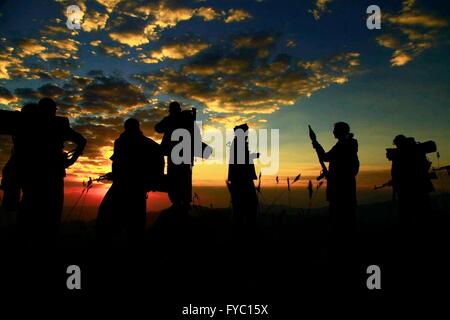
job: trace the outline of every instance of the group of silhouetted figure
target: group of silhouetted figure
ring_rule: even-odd
[[[13,140],[13,148],[11,152],[11,157],[3,169],[2,182],[2,187],[4,191],[3,204],[6,210],[18,209],[17,222],[20,239],[29,244],[46,243],[53,243],[57,237],[62,217],[64,198],[64,178],[66,174],[65,169],[74,164],[83,151],[87,141],[81,134],[71,129],[68,118],[56,116],[57,106],[51,98],[43,98],[36,104],[27,104],[18,112],[3,111],[0,115],[1,119],[0,133],[11,135]],[[69,141],[75,143],[77,147],[69,154],[64,151],[64,143]]]
[[[114,152],[112,156],[112,172],[107,175],[112,184],[101,202],[96,223],[96,232],[100,242],[111,243],[119,235],[124,236],[129,242],[140,243],[144,237],[146,225],[146,200],[148,191],[167,192],[172,205],[170,210],[180,216],[189,214],[192,204],[192,171],[195,157],[206,157],[213,151],[202,142],[200,132],[195,122],[196,110],[182,110],[179,102],[170,102],[168,115],[155,125],[155,131],[164,135],[160,144],[145,136],[141,130],[139,121],[133,118],[124,121],[124,130],[114,142]],[[65,169],[74,164],[83,153],[87,141],[82,135],[71,128],[67,117],[56,116],[57,105],[51,98],[43,98],[36,104],[26,104],[20,112],[0,110],[0,134],[12,136],[13,144],[10,158],[3,169],[2,182],[4,210],[18,210],[17,226],[21,241],[27,244],[49,244],[55,241],[61,224],[63,210]],[[328,161],[326,194],[329,204],[329,214],[333,234],[338,238],[350,239],[356,228],[356,177],[359,171],[358,144],[346,122],[337,122],[333,132],[337,142],[327,153],[320,144],[310,128],[310,135],[321,164]],[[435,143],[417,143],[414,139],[399,135],[394,140],[395,148],[387,150],[387,158],[392,161],[392,179],[390,183],[398,199],[400,222],[406,225],[417,224],[421,214],[430,208],[430,193],[433,189],[430,179],[429,170],[431,165],[425,154],[436,151]],[[234,137],[231,144],[227,185],[230,192],[235,225],[255,227],[258,208],[258,197],[254,182],[257,178],[253,161],[258,158],[260,154],[250,152],[248,141],[248,124],[234,127]],[[188,161],[176,161],[171,155],[181,139],[174,139],[174,132],[181,128],[189,132],[190,146],[201,145],[199,153],[192,146],[189,154],[182,154],[187,151],[181,148],[179,157]],[[76,148],[68,153],[63,150],[65,142],[76,143]]]

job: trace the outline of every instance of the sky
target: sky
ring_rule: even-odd
[[[398,134],[413,136],[419,141],[435,140],[439,148],[441,165],[450,163],[450,72],[449,1],[382,0],[370,1],[331,0],[287,1],[280,0],[214,1],[210,0],[160,1],[116,0],[69,1],[1,0],[0,5],[0,108],[16,110],[27,103],[49,95],[58,103],[60,115],[69,117],[72,127],[89,139],[85,153],[68,172],[67,182],[77,186],[89,176],[95,177],[110,171],[113,142],[122,131],[123,120],[130,117],[138,118],[146,135],[159,141],[162,137],[154,132],[154,126],[167,112],[168,102],[178,99],[186,109],[196,107],[205,130],[231,128],[244,122],[256,129],[278,129],[280,134],[279,177],[293,177],[302,172],[301,186],[321,171],[307,134],[307,125],[311,124],[326,150],[335,143],[332,132],[334,122],[347,121],[358,142],[361,167],[359,186],[368,188],[385,181],[390,164],[385,157],[385,148],[392,147],[393,137]],[[200,186],[223,186],[228,166],[199,161],[194,168],[194,184]],[[381,7],[381,30],[368,30],[366,8],[373,3]],[[71,30],[66,26],[68,5],[78,5],[81,30]],[[10,137],[2,136],[0,140],[0,168],[7,161],[11,145]],[[273,185],[273,177],[264,177],[266,184]],[[436,164],[436,155],[429,157]]]

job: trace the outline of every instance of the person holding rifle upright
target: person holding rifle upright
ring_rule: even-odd
[[[350,128],[348,124],[344,122],[339,122],[334,125],[333,135],[338,141],[327,153],[319,143],[313,130],[309,126],[309,132],[312,144],[317,153],[319,160],[322,164],[323,173],[326,177],[327,181],[327,186],[326,193],[329,204],[329,211],[332,229],[332,235],[340,239],[348,239],[354,233],[356,225],[356,208],[357,204],[356,193],[356,176],[359,170],[358,147],[357,141],[350,132]],[[329,162],[329,169],[327,170],[323,162]]]
[[[99,243],[107,247],[122,243],[128,246],[140,246],[144,239],[147,214],[147,192],[156,188],[156,183],[161,180],[164,173],[164,160],[159,144],[144,135],[140,127],[140,123],[137,119],[129,118],[124,123],[124,130],[114,142],[114,152],[110,159],[112,160],[112,173],[105,175],[114,181],[102,201],[99,208],[96,224],[96,230]]]
[[[259,159],[259,153],[250,153],[248,138],[248,132],[249,128],[247,124],[243,124],[234,127],[234,137],[230,147],[230,157],[228,171],[227,185],[229,186],[233,211],[233,219],[237,227],[245,227],[253,228],[255,225],[258,206],[258,200],[254,180],[258,180],[255,170],[254,159]]]

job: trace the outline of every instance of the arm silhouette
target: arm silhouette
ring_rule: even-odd
[[[82,155],[87,142],[86,138],[82,135],[76,131],[69,127],[66,130],[64,139],[65,141],[69,141],[74,143],[77,145],[75,149],[71,152],[72,156],[66,160],[66,168],[69,167],[75,163],[79,157],[80,156]]]

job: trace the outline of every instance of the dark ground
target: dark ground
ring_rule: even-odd
[[[195,304],[204,306],[213,304],[224,309],[226,304],[269,304],[269,316],[235,317],[219,315],[215,319],[297,319],[311,308],[317,314],[330,312],[331,303],[338,302],[342,308],[351,310],[366,303],[375,308],[382,303],[396,303],[404,296],[445,298],[449,282],[449,193],[433,197],[433,211],[424,214],[423,224],[408,238],[399,235],[396,226],[395,206],[390,202],[359,206],[358,211],[358,232],[351,252],[347,255],[334,252],[333,240],[329,239],[326,209],[318,209],[307,212],[277,207],[259,217],[257,230],[243,234],[233,229],[229,209],[194,208],[191,217],[184,219],[174,219],[169,212],[162,212],[157,221],[149,228],[144,247],[131,249],[121,248],[106,250],[96,245],[92,223],[73,222],[64,224],[58,248],[49,250],[36,249],[18,250],[14,244],[13,227],[2,227],[1,236],[2,258],[0,268],[1,294],[21,300],[25,296],[67,298],[71,301],[94,301],[96,305],[99,297],[107,298],[105,308],[111,310],[122,305],[128,299],[145,309],[148,314],[159,313],[154,319],[203,319],[208,317],[182,317],[181,310],[184,305]],[[70,291],[66,289],[66,267],[72,264],[80,265],[82,272],[82,291]],[[373,263],[381,268],[381,290],[368,290],[366,286],[366,268]]]

